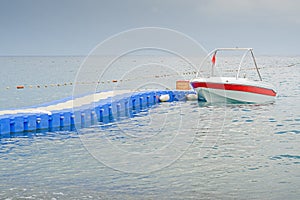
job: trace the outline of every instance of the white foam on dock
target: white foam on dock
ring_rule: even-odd
[[[116,91],[110,91],[92,94],[66,101],[51,105],[38,107],[36,108],[13,109],[9,110],[0,110],[0,115],[9,115],[25,113],[31,114],[35,113],[41,113],[51,115],[53,111],[57,111],[66,109],[70,109],[80,107],[85,105],[89,105],[96,102],[106,99],[110,97],[115,97],[113,96],[129,93],[133,91],[127,90],[118,90]]]

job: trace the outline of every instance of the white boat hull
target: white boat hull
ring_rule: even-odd
[[[199,98],[199,99],[204,98],[208,102],[233,102],[256,103],[265,103],[274,101],[276,96],[276,92],[270,84],[264,83],[260,81],[259,82],[255,81],[251,81],[247,79],[238,79],[230,77],[215,77],[211,78],[200,78],[192,80],[191,84],[197,93]]]

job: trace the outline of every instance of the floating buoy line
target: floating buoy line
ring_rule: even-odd
[[[104,81],[96,81],[76,82],[71,82],[59,83],[53,84],[55,83],[49,84],[22,84],[15,86],[12,87],[8,86],[5,88],[6,90],[13,89],[21,90],[24,89],[39,89],[43,88],[60,87],[70,86],[77,85],[86,85],[105,84],[116,83],[120,82],[133,81],[133,80],[134,79],[122,79],[120,80],[114,79],[110,80]],[[144,80],[148,78],[165,78],[177,76],[182,76],[195,75],[198,73],[205,72],[203,71],[189,71],[191,72],[187,72],[171,74],[144,76],[136,77],[134,80],[139,80],[139,79]],[[277,68],[292,67],[297,65],[300,64],[300,63],[295,63],[284,66],[277,66],[261,67],[258,69],[271,68]],[[228,70],[224,70],[224,72],[235,72],[238,70],[234,70],[226,69]],[[247,68],[249,69],[244,69],[247,70],[257,70],[254,68]]]
[[[180,74],[179,73],[173,74],[158,75],[150,76],[141,76],[134,79],[123,79],[119,80],[115,79],[104,81],[90,81],[74,82],[70,82],[51,84],[37,84],[35,85],[21,84],[14,87],[6,87],[7,91],[8,89],[12,89],[14,88],[19,90],[24,89],[48,88],[53,87],[60,87],[78,85],[88,85],[107,84],[111,84],[126,82],[136,80],[144,80],[148,78],[165,78],[183,75],[183,76],[196,74],[195,70],[194,72],[187,72]]]

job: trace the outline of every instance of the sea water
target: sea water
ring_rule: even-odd
[[[107,125],[99,124],[76,131],[36,132],[20,134],[13,134],[9,137],[2,137],[0,149],[0,199],[300,199],[300,171],[300,111],[299,107],[300,99],[300,57],[281,57],[261,56],[256,59],[262,68],[260,72],[266,81],[274,84],[278,93],[275,103],[262,105],[248,104],[210,104],[195,101],[162,103],[136,113],[133,118],[125,118]],[[83,59],[82,57],[1,57],[0,109],[4,109],[30,106],[70,96],[73,92],[73,85],[78,69]],[[24,89],[17,90],[16,85],[25,85]]]

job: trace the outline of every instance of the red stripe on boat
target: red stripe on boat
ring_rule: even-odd
[[[194,89],[199,87],[217,89],[230,90],[246,92],[252,93],[263,94],[263,95],[276,96],[276,92],[274,90],[270,89],[263,88],[254,86],[243,85],[233,84],[222,84],[216,83],[198,82],[193,82],[191,83]]]

